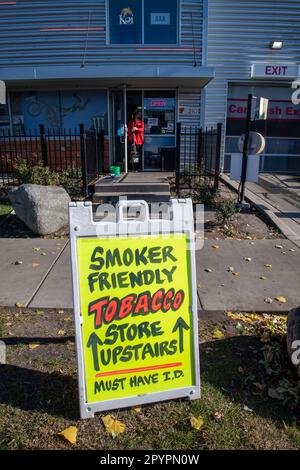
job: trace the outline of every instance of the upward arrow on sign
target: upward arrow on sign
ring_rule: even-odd
[[[173,333],[179,330],[179,349],[181,354],[184,350],[183,337],[183,331],[184,329],[188,331],[190,328],[188,324],[184,321],[182,317],[179,317],[177,320],[175,325],[172,331]]]
[[[93,359],[95,368],[95,370],[99,371],[100,369],[99,365],[98,350],[98,345],[103,345],[102,341],[100,339],[97,335],[96,333],[92,333],[89,338],[87,345],[88,348],[92,348]]]

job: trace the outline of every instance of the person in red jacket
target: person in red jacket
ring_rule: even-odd
[[[128,133],[129,141],[131,145],[131,158],[132,164],[134,168],[141,168],[142,158],[142,150],[144,142],[144,132],[145,128],[143,119],[140,110],[133,115],[133,119],[128,123]]]

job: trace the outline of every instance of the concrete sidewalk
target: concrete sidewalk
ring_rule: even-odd
[[[258,240],[254,241],[242,240],[206,240],[203,249],[196,254],[197,263],[198,293],[201,308],[208,311],[221,310],[233,310],[271,312],[275,311],[284,312],[299,305],[300,265],[300,250],[287,240]],[[17,304],[37,308],[73,308],[69,244],[63,240],[0,239],[1,268],[0,277],[0,305],[9,307]],[[273,299],[279,296],[285,296],[288,301],[285,305],[274,300],[270,305],[264,300],[269,297]],[[238,276],[228,272],[228,267],[233,267]],[[265,268],[264,264],[272,264],[272,269]],[[13,264],[22,260],[22,264]],[[252,258],[247,262],[244,258]],[[213,245],[220,246],[217,250]],[[267,278],[262,281],[262,276]]]
[[[256,206],[258,210],[265,214],[272,223],[279,228],[284,235],[293,243],[300,248],[300,176],[272,174],[260,174],[258,183],[246,183],[246,187],[245,196],[247,200]],[[220,177],[227,185],[236,190],[238,189],[238,183],[230,180],[229,176],[224,174]]]

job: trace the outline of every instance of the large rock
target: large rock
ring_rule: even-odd
[[[68,224],[68,205],[70,201],[69,195],[63,188],[56,186],[45,186],[30,184],[24,184],[10,191],[8,195],[14,210],[17,216],[35,233],[41,235],[45,235],[53,233],[57,231]]]
[[[299,363],[300,355],[300,343],[299,345],[300,339],[300,306],[290,311],[288,315],[287,341],[287,347],[289,355],[292,359],[294,353]],[[293,364],[297,367],[299,378],[300,376],[300,364]],[[293,343],[295,347],[295,341],[298,341],[297,349],[293,348]]]

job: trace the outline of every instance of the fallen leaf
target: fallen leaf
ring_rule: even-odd
[[[141,406],[136,406],[132,408],[133,411],[139,414],[139,412],[140,414],[142,410]]]
[[[291,249],[293,248],[289,249],[290,252],[295,252],[295,249]]]
[[[212,273],[212,269],[207,268],[206,267],[205,272],[210,273]]]
[[[247,257],[243,259],[246,261],[249,262],[253,261],[252,260],[252,258]]]
[[[18,308],[21,308],[25,306],[21,303],[18,302],[14,305]]]
[[[283,246],[281,245],[275,245],[275,248],[278,249],[283,249]]]
[[[64,330],[59,330],[58,333],[59,336],[65,336],[66,335],[66,331]]]
[[[30,343],[29,345],[29,349],[32,350],[36,349],[40,347],[40,344],[38,343]]]
[[[241,367],[238,367],[238,372],[243,375],[245,374],[245,369],[244,371],[243,367],[239,366]]]
[[[64,312],[64,310],[58,310],[58,314],[63,314]]]
[[[212,248],[214,249],[218,249],[221,247],[218,245],[212,245]]]
[[[269,269],[272,269],[273,265],[272,267],[272,264],[265,264],[264,266]]]
[[[59,433],[58,432],[58,436],[62,437],[63,439],[72,445],[76,445],[77,439],[77,428],[74,426],[70,426],[72,427],[69,427],[63,431]]]
[[[238,272],[233,272],[231,273],[235,276],[240,276],[240,273]]]
[[[273,303],[273,299],[269,297],[268,297],[264,299],[264,302],[268,304],[272,304]]]
[[[125,424],[116,419],[111,415],[106,415],[106,416],[102,418],[103,423],[107,432],[112,435],[113,439],[114,438],[119,434],[123,433],[124,432],[126,428]]]
[[[34,268],[38,267],[40,265],[37,263],[33,263],[32,266]]]
[[[235,272],[235,268],[233,267],[228,267],[228,272]]]
[[[41,253],[42,256],[46,256],[48,254],[44,252]]]
[[[14,265],[22,265],[23,263],[23,261],[16,261],[15,260]]]
[[[256,382],[253,382],[253,385],[257,388],[262,391],[264,390],[264,386],[260,383]]]
[[[223,332],[218,329],[216,329],[213,334],[212,337],[214,339],[219,340],[224,338],[225,336]]]
[[[267,280],[267,277],[263,276],[260,276],[260,280]]]
[[[204,423],[204,420],[202,416],[194,417],[193,415],[190,419],[190,421],[192,428],[197,429],[195,430],[199,430],[203,427]]]
[[[34,247],[33,250],[35,252],[37,252],[41,250],[41,248],[39,247]]]
[[[261,337],[260,340],[260,342],[265,343],[266,343],[270,342],[270,338],[269,333],[265,331]]]
[[[275,298],[275,300],[281,303],[287,303],[287,302],[286,298],[282,296],[279,296]]]

